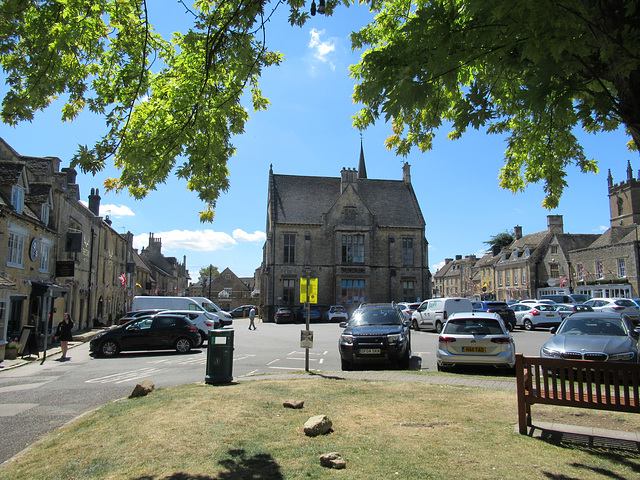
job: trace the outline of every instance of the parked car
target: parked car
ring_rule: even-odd
[[[148,316],[156,314],[160,312],[165,311],[165,309],[149,309],[145,310],[127,312],[124,316],[119,319],[119,324],[121,325],[125,324],[134,319],[139,318],[143,316]]]
[[[434,299],[425,300],[412,315],[411,323],[411,327],[416,330],[420,330],[423,328],[428,328],[440,333],[445,322],[452,313],[459,312],[470,312],[474,310],[471,301],[465,298],[438,298]]]
[[[405,317],[407,320],[411,320],[412,315],[415,310],[420,306],[421,302],[408,303],[402,302],[403,303],[398,303],[398,305],[403,313]]]
[[[638,324],[640,321],[640,308],[633,300],[624,298],[594,298],[583,303],[592,307],[594,311],[614,313],[625,313],[634,323]]]
[[[437,367],[439,371],[449,367],[461,365],[483,365],[513,369],[515,365],[515,344],[513,339],[500,315],[496,313],[482,312],[453,313],[446,322],[438,339],[436,354]]]
[[[541,300],[550,300],[556,303],[561,304],[581,304],[588,300],[592,298],[590,295],[584,294],[554,294],[552,295],[541,295]]]
[[[236,308],[227,313],[233,318],[249,318],[249,315],[252,308],[255,309],[256,318],[260,317],[259,316],[259,308],[254,305],[244,305]]]
[[[513,331],[516,325],[516,317],[514,312],[507,303],[498,301],[478,301],[472,303],[474,311],[480,311],[490,313],[495,313],[499,314],[509,331]]]
[[[296,318],[295,312],[292,308],[286,307],[282,307],[277,310],[275,318],[275,323],[278,324],[287,323],[291,323],[295,322]]]
[[[589,305],[579,304],[557,304],[556,310],[560,315],[563,320],[574,313],[580,312],[584,312],[595,311]]]
[[[340,323],[344,330],[339,339],[339,350],[343,370],[350,370],[355,365],[376,363],[397,364],[401,368],[407,369],[410,363],[411,349],[410,321],[406,320],[403,314],[396,304],[363,304],[355,310],[349,321]]]
[[[520,303],[511,306],[516,316],[518,327],[528,330],[534,330],[535,328],[559,326],[562,320],[561,316],[556,310],[555,304],[541,303],[536,304],[526,303]]]
[[[158,314],[151,316],[138,318],[128,323],[106,331],[95,336],[90,343],[90,352],[96,355],[111,357],[123,351],[156,350],[174,349],[181,353],[186,353],[201,340],[196,325],[184,315],[166,315]]]
[[[638,340],[640,336],[639,332],[633,329],[633,325],[620,314],[601,312],[584,312],[573,314],[565,319],[557,330],[552,329],[553,336],[541,348],[539,356],[549,358],[578,359],[598,361],[627,362],[638,363]]]
[[[207,340],[209,335],[209,330],[220,328],[221,326],[220,320],[212,314],[203,311],[183,310],[169,310],[158,313],[158,315],[183,315],[190,319],[196,326],[200,335],[200,342],[194,346],[200,346],[204,344],[205,340]]]
[[[348,313],[345,307],[341,305],[334,305],[329,307],[329,308],[325,313],[325,321],[330,322],[342,322],[348,320]]]
[[[309,310],[309,317],[310,322],[319,321],[322,319],[321,311],[315,308],[311,307]],[[301,321],[306,322],[306,309],[303,308],[301,311],[300,316]]]

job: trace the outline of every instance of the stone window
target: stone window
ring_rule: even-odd
[[[413,238],[402,238],[402,244],[403,266],[414,266]]]
[[[552,263],[550,264],[549,265],[549,276],[552,278],[558,278],[560,275],[559,266],[560,265],[556,263]]]
[[[295,263],[295,235],[284,234],[284,258],[283,262],[291,264]]]
[[[415,301],[415,294],[414,281],[412,280],[403,280],[403,300],[407,302],[411,302]]]
[[[621,278],[626,278],[626,268],[625,259],[623,258],[618,258],[617,261],[618,272],[618,276]]]
[[[550,247],[551,253],[552,254],[557,254],[558,252],[558,245],[553,245]]]
[[[27,241],[27,233],[17,229],[15,230],[9,230],[7,261],[7,266],[18,267],[23,267],[24,261],[24,252]]]
[[[295,300],[295,279],[283,279],[283,304],[293,304]]]
[[[52,245],[48,242],[42,241],[41,244],[40,260],[39,271],[43,273],[49,273],[50,269],[50,256]]]
[[[24,209],[24,186],[20,185],[13,185],[12,190],[11,203],[17,213],[22,214]]]
[[[603,265],[601,261],[597,261],[595,262],[596,278],[601,279],[605,278],[604,277],[604,270]]]
[[[582,264],[580,263],[579,262],[576,266],[576,271],[577,281],[584,281],[584,269]]]
[[[342,235],[342,263],[345,264],[364,263],[364,235]]]
[[[365,301],[364,299],[365,281],[364,279],[345,279],[341,281],[342,299],[342,303],[345,304],[352,303],[357,305]]]

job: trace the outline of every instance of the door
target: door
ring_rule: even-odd
[[[135,350],[148,349],[152,343],[150,340],[150,334],[152,323],[152,318],[146,317],[137,320],[126,326],[121,338],[121,342],[122,350]]]

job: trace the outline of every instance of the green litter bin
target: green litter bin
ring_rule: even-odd
[[[209,331],[206,370],[205,383],[210,384],[223,384],[232,382],[232,374],[234,335],[234,330],[230,329],[215,329]]]

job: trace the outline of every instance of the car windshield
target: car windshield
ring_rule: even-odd
[[[377,309],[363,309],[354,313],[354,315],[350,323],[353,326],[380,325],[402,325],[401,321],[396,311],[392,308],[386,309]]]
[[[489,302],[486,304],[488,309],[497,309],[508,308],[508,306],[506,303],[494,302]]]
[[[627,336],[627,332],[622,319],[582,318],[573,318],[569,317],[561,326],[556,334],[571,335],[593,335],[616,336]]]
[[[442,333],[452,335],[504,335],[504,332],[498,320],[494,319],[474,318],[462,318],[458,319],[450,319],[446,324]]]

